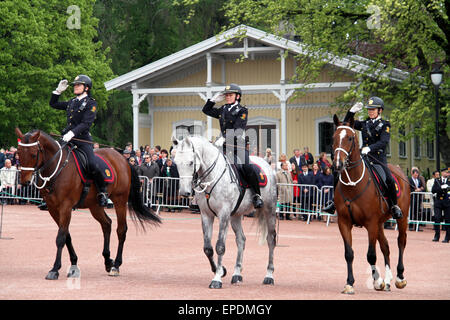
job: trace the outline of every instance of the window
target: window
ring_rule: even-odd
[[[198,135],[202,135],[203,131],[203,125],[202,121],[196,120],[187,120],[189,119],[174,123],[173,124],[173,129],[175,132],[175,137],[180,140],[184,139],[187,136]]]
[[[406,153],[406,142],[402,141],[400,141],[399,144],[399,157],[404,158],[406,158],[407,154]],[[400,138],[405,136],[405,130],[403,129],[399,129],[399,132]]]
[[[427,139],[426,146],[427,157],[430,159],[434,159],[434,149],[435,141]]]
[[[416,158],[420,158],[421,156],[421,146],[420,137],[416,135],[414,137],[414,157]]]
[[[319,143],[319,153],[324,152],[328,154],[332,154],[332,149],[334,130],[334,123],[332,122],[328,122],[324,121],[318,123]]]

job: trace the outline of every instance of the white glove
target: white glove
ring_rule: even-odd
[[[71,131],[68,132],[64,135],[62,139],[63,139],[64,142],[68,142],[73,138],[75,134]]]
[[[213,102],[220,102],[224,100],[225,96],[222,92],[217,92],[210,100]]]
[[[59,82],[58,86],[53,93],[60,95],[67,89],[68,85],[68,80],[64,79]]]
[[[364,155],[368,154],[371,150],[370,147],[363,147],[361,153]]]
[[[355,113],[360,111],[361,109],[362,111],[363,104],[362,102],[358,102],[354,104],[350,110],[350,112]]]
[[[222,147],[225,141],[225,138],[223,137],[218,138],[215,142],[214,145],[218,147]]]
[[[448,185],[446,184],[444,184],[442,185],[441,186],[442,189],[447,189],[448,187]]]

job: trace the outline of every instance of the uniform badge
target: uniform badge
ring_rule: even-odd
[[[388,125],[386,128],[386,132],[389,133],[389,129],[390,130]]]
[[[246,114],[245,113],[241,115],[241,119],[244,120],[246,119]]]
[[[373,100],[369,100],[368,104],[371,105],[373,104]]]
[[[94,105],[91,110],[93,112],[97,111],[96,110],[96,107]]]
[[[230,86],[226,86],[225,90],[229,90],[230,88]]]
[[[111,175],[110,171],[107,169],[105,169],[105,173],[107,177],[110,177]]]

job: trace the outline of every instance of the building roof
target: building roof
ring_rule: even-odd
[[[302,43],[280,37],[252,27],[244,25],[239,25],[220,34],[205,40],[158,60],[108,81],[104,84],[107,90],[117,89],[128,90],[132,90],[132,84],[144,80],[162,73],[166,70],[171,70],[178,64],[183,64],[199,56],[203,55],[207,52],[214,52],[214,49],[224,47],[229,40],[243,36],[256,41],[273,48],[278,48],[281,50],[287,50],[295,54],[313,55]],[[355,55],[342,58],[328,54],[323,60],[337,67],[346,69],[352,72],[358,73],[369,70],[369,64],[374,61]],[[394,81],[402,81],[407,77],[408,73],[397,69],[393,69],[388,73],[380,71],[381,75],[389,78]],[[247,53],[243,47],[244,54]],[[226,52],[226,48],[221,51]]]

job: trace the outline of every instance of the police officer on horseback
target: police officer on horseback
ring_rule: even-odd
[[[60,95],[68,88],[68,81],[65,79],[60,81],[57,88],[53,92],[49,103],[52,108],[62,110],[66,110],[67,118],[67,126],[62,132],[64,142],[70,142],[86,154],[88,163],[88,168],[96,186],[98,191],[99,206],[106,207],[108,200],[107,185],[99,168],[96,163],[93,148],[92,138],[90,133],[90,129],[95,119],[97,110],[97,101],[90,96],[92,88],[92,80],[86,75],[78,75],[73,82],[74,88],[74,94],[77,96],[67,101],[59,102]]]
[[[384,103],[382,99],[374,96],[369,99],[368,103],[365,107],[368,111],[369,118],[363,121],[354,120],[354,129],[362,131],[362,136],[363,146],[361,152],[362,156],[367,155],[374,164],[379,164],[384,171],[386,176],[387,194],[390,204],[391,212],[394,219],[399,219],[403,216],[400,208],[397,204],[397,192],[394,179],[387,165],[386,152],[386,148],[390,139],[390,125],[389,121],[382,119],[381,115],[384,108]],[[355,113],[362,110],[363,104],[359,101],[348,111],[343,122],[348,122],[354,117]],[[332,202],[322,209],[327,212],[334,212],[334,203]],[[334,188],[337,185],[338,175],[334,173]]]
[[[210,99],[209,98],[202,110],[206,115],[219,119],[221,134],[223,135],[215,141],[215,146],[222,147],[225,154],[227,154],[227,150],[231,150],[233,155],[232,159],[244,177],[244,178],[254,192],[253,201],[254,208],[261,208],[263,205],[257,173],[254,169],[249,160],[249,154],[245,140],[245,132],[247,121],[248,109],[240,104],[242,93],[241,88],[236,84],[232,83],[226,87],[224,91],[216,94]],[[216,102],[221,102],[224,98],[227,103],[219,107],[215,106]]]

